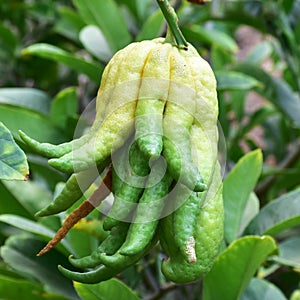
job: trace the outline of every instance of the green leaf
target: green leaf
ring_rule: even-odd
[[[212,46],[210,52],[210,62],[212,66],[214,71],[223,70],[224,70],[224,66],[230,64],[234,62],[234,57],[229,53],[223,51],[219,48],[215,46]]]
[[[57,21],[55,23],[53,30],[62,35],[76,42],[79,42],[79,33],[84,26],[85,26],[85,23],[75,11],[67,7],[60,7],[56,10],[58,10],[59,17]]]
[[[22,279],[15,279],[10,277],[2,276],[0,274],[0,294],[2,298],[0,299],[18,299],[22,296],[22,300],[40,300],[44,299],[51,300],[66,300],[67,298],[61,296],[48,293],[44,291],[41,285],[34,282]]]
[[[0,179],[9,180],[26,180],[29,173],[29,168],[25,154],[15,142],[10,132],[4,125],[1,121],[0,124]]]
[[[17,44],[18,42],[16,37],[11,29],[7,27],[2,24],[0,24],[0,42],[1,50],[4,50],[11,55],[13,55],[17,46]]]
[[[153,1],[151,0],[147,0],[141,1],[137,0],[131,1],[133,0],[125,0],[125,2],[133,2],[133,4],[135,7],[137,16],[141,23],[142,23],[146,22],[144,20],[152,14],[153,10],[151,8],[151,4],[153,7]],[[155,4],[154,5],[155,7]]]
[[[279,251],[279,255],[277,256],[272,257],[273,260],[278,263],[288,266],[296,268],[300,268],[300,255],[299,251],[300,247],[300,238],[298,237],[292,237],[282,242],[278,245]]]
[[[241,300],[276,300],[287,300],[287,299],[277,286],[265,280],[257,278],[253,278],[250,283],[250,284],[240,299]]]
[[[260,203],[258,198],[254,192],[251,192],[251,193],[247,202],[242,218],[241,217],[241,222],[238,234],[239,236],[242,235],[243,232],[247,226],[255,216],[259,213]]]
[[[115,52],[130,43],[131,39],[127,26],[119,8],[113,0],[97,1],[99,0],[88,0],[84,1],[78,0],[73,0],[73,2],[82,17],[88,25],[95,25],[99,27],[106,38],[110,47],[113,52]]]
[[[44,188],[44,192],[47,188],[47,192],[52,191],[54,191],[55,187],[58,182],[61,182],[66,180],[66,175],[59,172],[50,166],[49,165],[46,159],[42,157],[37,155],[27,154],[27,157],[31,171],[34,176],[33,182],[38,184],[35,184],[36,187],[38,185]],[[35,202],[38,202],[42,204],[38,204],[35,206],[41,205],[46,202],[49,204],[47,196],[46,201],[40,200]],[[26,182],[32,182],[32,180],[28,181]],[[45,197],[43,194],[43,198]],[[35,207],[33,208],[36,209]]]
[[[244,232],[247,234],[263,235],[261,234],[275,235],[287,229],[300,224],[300,190],[297,189],[282,196],[274,200],[262,208],[258,215],[254,218]]]
[[[80,231],[72,228],[68,233],[68,235],[67,239],[71,249],[72,249],[72,254],[77,257],[83,257],[89,255],[99,246],[99,242],[96,238],[86,234],[86,233]]]
[[[0,181],[0,192],[1,196],[0,207],[0,214],[15,214],[26,217],[26,218],[33,219],[33,216],[22,206],[4,185],[3,183],[10,183],[15,181]],[[17,181],[16,182],[20,183],[23,181]]]
[[[152,0],[142,0],[144,1],[136,0],[119,0],[115,1],[120,5],[120,4],[126,6],[126,7],[130,13],[138,22],[139,23],[143,24],[147,18],[148,17],[150,16],[153,11],[153,5],[155,8],[155,2],[154,4]]]
[[[36,238],[25,235],[15,235],[10,237],[6,240],[5,245],[1,247],[1,255],[5,262],[25,277],[32,279],[33,278],[37,281],[50,287],[53,292],[63,295],[69,299],[79,299],[74,290],[71,281],[65,278],[57,269],[57,265],[60,264],[66,265],[67,267],[71,268],[66,257],[65,257],[54,249],[44,256],[40,257],[35,256],[44,245],[44,243]]]
[[[63,90],[59,92],[53,100],[52,102],[51,109],[51,118],[54,124],[58,127],[64,130],[68,129],[67,128],[68,122],[67,124],[68,120],[69,117],[73,117],[77,114],[78,108],[78,99],[76,89],[77,88],[71,87]]]
[[[261,87],[263,85],[258,81],[252,77],[239,72],[229,71],[216,71],[215,73],[217,81],[217,88],[219,91],[230,90],[249,90],[257,87]]]
[[[42,240],[49,241],[55,234],[55,232],[42,225],[19,216],[15,215],[6,214],[2,214],[1,216],[0,214],[0,221],[20,229],[27,232],[34,234],[42,238],[44,239]],[[66,240],[62,240],[58,248],[60,248],[64,254],[68,255],[72,250],[70,246]]]
[[[241,25],[241,24],[248,25],[264,33],[268,32],[267,30],[264,18],[257,16],[256,12],[261,8],[262,2],[258,1],[229,1],[225,7],[226,11],[221,21],[223,21],[236,24]],[[246,7],[250,7],[248,6],[252,4],[254,6],[247,11]]]
[[[233,300],[240,299],[240,297],[258,268],[272,252],[274,252],[277,248],[276,244],[273,238],[266,236],[262,237],[252,236],[247,236],[233,242],[217,259],[211,270],[204,279],[204,285],[203,300],[214,300],[218,299],[227,300]]]
[[[153,39],[158,36],[159,36],[162,29],[164,23],[164,19],[163,15],[159,9],[155,13],[151,14],[144,24],[136,38],[136,41],[140,41],[149,39]]]
[[[265,42],[260,42],[247,56],[245,60],[245,62],[252,64],[259,64],[263,62],[263,60],[264,60],[270,56],[272,52],[272,47],[270,42],[268,41],[263,41]]]
[[[49,2],[44,2],[38,1],[40,2],[35,2],[31,3],[28,5],[28,9],[27,11],[30,16],[38,21],[42,20],[48,22],[46,23],[54,22],[55,20],[55,6],[51,5],[51,3]]]
[[[300,100],[299,95],[293,92],[289,85],[284,81],[280,79],[274,78],[266,72],[254,65],[245,63],[234,67],[234,70],[245,73],[247,75],[253,77],[262,83],[264,87],[257,90],[261,95],[267,99],[272,103],[292,121],[293,121],[296,126],[300,127],[300,117],[299,119],[300,111]]]
[[[79,38],[82,43],[87,50],[101,61],[107,62],[112,58],[113,54],[103,34],[99,28],[100,27],[98,27],[94,25],[88,25],[83,28],[80,32]]]
[[[224,199],[225,217],[225,239],[230,243],[237,238],[242,222],[242,218],[250,195],[254,188],[260,175],[262,166],[262,155],[261,150],[255,150],[242,157],[228,175],[224,182],[223,195]]]
[[[3,181],[2,183],[5,187],[23,207],[33,216],[38,211],[49,204],[52,200],[52,196],[50,192],[43,186],[32,180],[29,180],[25,182],[13,181]]]
[[[35,139],[42,142],[47,142],[57,144],[66,141],[66,137],[65,137],[63,132],[54,126],[49,117],[37,112],[20,107],[14,106],[7,104],[0,104],[0,119],[11,132],[15,138],[19,138],[18,130],[22,130],[27,133],[30,133],[30,136]]]
[[[66,65],[70,68],[76,71],[80,74],[85,74],[92,80],[97,83],[99,83],[101,74],[103,70],[103,67],[96,63],[87,61],[82,58],[76,56],[56,46],[44,43],[38,43],[30,46],[22,50],[22,55],[34,55],[55,61],[59,63],[62,63]]]
[[[84,300],[116,300],[114,299],[123,300],[139,300],[140,298],[126,285],[119,280],[115,279],[111,279],[97,284],[91,285],[74,282],[74,286],[79,296]]]
[[[75,224],[73,228],[76,230],[80,231],[87,235],[92,236],[96,238],[100,241],[103,241],[109,234],[108,232],[103,229],[103,221],[101,220],[102,221],[95,219],[92,220],[88,219],[82,219],[77,223]]]
[[[0,103],[9,104],[17,106],[23,107],[45,114],[49,114],[50,109],[51,99],[46,93],[40,90],[32,88],[0,88]]]
[[[210,29],[208,30],[202,26],[197,25],[193,25],[188,27],[182,26],[181,28],[183,33],[190,42],[193,43],[204,42],[208,44],[219,48],[223,50],[224,51],[232,53],[236,53],[238,49],[238,47],[234,39],[225,33],[219,30],[214,29]]]

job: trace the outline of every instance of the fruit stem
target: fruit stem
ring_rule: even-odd
[[[166,41],[175,40],[178,48],[187,50],[188,46],[188,44],[179,28],[178,23],[178,18],[174,9],[169,3],[168,0],[157,0],[157,2],[168,24],[169,29],[168,32],[167,36]],[[174,36],[172,37],[169,36],[170,32]]]

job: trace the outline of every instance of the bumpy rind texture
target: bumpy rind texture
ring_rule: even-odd
[[[204,181],[208,186],[208,190],[203,193],[200,212],[197,218],[197,222],[194,233],[196,260],[192,263],[188,262],[180,250],[173,237],[176,235],[174,223],[174,217],[177,211],[163,219],[160,225],[160,241],[164,250],[168,257],[162,264],[162,271],[166,278],[177,283],[188,283],[199,279],[210,270],[219,252],[219,249],[223,239],[224,221],[224,216],[222,192],[222,182],[220,166],[217,160],[217,155],[218,135],[217,124],[218,108],[215,77],[208,63],[196,53],[188,58],[189,64],[193,77],[193,81],[196,93],[196,103],[195,116],[190,135],[191,139],[193,159],[201,173]]]
[[[218,108],[215,77],[208,63],[200,57],[196,50],[190,44],[187,50],[179,49],[161,39],[131,44],[117,53],[105,69],[97,97],[96,118],[87,136],[72,142],[72,152],[69,144],[60,150],[59,154],[48,161],[52,166],[66,173],[77,172],[81,174],[92,166],[106,165],[113,152],[120,148],[136,130],[137,138],[141,138],[140,148],[146,154],[157,157],[162,153],[166,160],[170,174],[177,182],[196,192],[202,192],[200,212],[196,216],[195,228],[189,240],[194,241],[189,246],[194,247],[194,257],[190,262],[182,253],[182,247],[177,247],[181,239],[174,239],[178,226],[173,223],[180,219],[179,210],[162,219],[159,226],[161,244],[168,257],[162,264],[162,270],[167,279],[180,283],[190,282],[198,279],[209,271],[218,253],[223,236],[223,218],[222,181],[217,155],[218,134],[217,125]],[[70,278],[92,283],[113,276],[141,258],[150,248],[145,252],[140,253],[134,258],[126,259],[127,265],[122,259],[117,269],[102,277],[103,268],[100,267],[96,274],[92,272],[86,276],[82,273],[77,273],[76,278],[71,271],[63,270]],[[56,147],[38,145],[41,152],[50,156]],[[152,119],[145,117],[150,111],[156,116]],[[23,135],[25,141],[37,146],[34,142]]]

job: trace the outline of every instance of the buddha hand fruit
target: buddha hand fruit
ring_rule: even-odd
[[[21,131],[20,135],[23,141],[40,155],[50,158],[49,164],[60,171],[72,174],[58,196],[45,208],[38,212],[37,216],[52,215],[66,210],[77,201],[96,179],[108,166],[112,164],[112,193],[114,197],[114,203],[104,220],[104,229],[110,232],[91,255],[79,258],[70,257],[70,262],[75,266],[83,269],[83,272],[74,272],[59,266],[60,271],[68,278],[85,283],[94,283],[111,278],[137,262],[153,248],[159,240],[166,257],[162,264],[162,271],[166,278],[174,282],[183,283],[198,280],[209,271],[218,253],[223,236],[223,216],[222,183],[217,155],[218,134],[217,127],[218,108],[215,77],[209,65],[189,43],[184,49],[175,45],[169,34],[166,39],[162,38],[134,43],[129,45],[115,54],[104,70],[96,102],[96,118],[88,133],[75,140],[59,145],[37,142]]]

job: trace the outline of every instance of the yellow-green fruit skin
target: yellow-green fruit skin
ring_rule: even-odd
[[[192,262],[188,261],[178,245],[178,239],[174,238],[179,227],[173,224],[178,216],[175,219],[176,211],[161,220],[160,225],[160,242],[167,257],[162,264],[162,271],[166,278],[171,281],[182,284],[192,282],[200,279],[209,272],[220,250],[220,247],[223,240],[224,224],[224,213],[222,191],[223,186],[222,181],[220,164],[217,160],[218,142],[218,132],[217,128],[218,106],[215,77],[212,70],[207,62],[196,53],[188,57],[189,64],[191,68],[192,77],[191,81],[196,92],[196,108],[194,114],[194,119],[190,134],[193,159],[199,170],[203,178],[204,183],[208,186],[208,190],[203,192],[200,210],[197,220],[193,237],[195,242],[194,249],[196,260]]]
[[[196,227],[195,238],[195,249],[197,260],[195,263],[189,263],[181,254],[179,250],[174,244],[172,238],[177,232],[173,232],[172,219],[172,215],[165,218],[162,223],[163,237],[160,241],[168,257],[162,264],[162,272],[168,280],[178,283],[189,283],[201,279],[211,268],[218,254],[223,238],[223,227],[224,217],[222,191],[222,185],[219,184],[219,187],[213,199],[208,199],[208,200],[201,209],[198,219],[198,223]],[[214,190],[217,187],[213,187]]]

